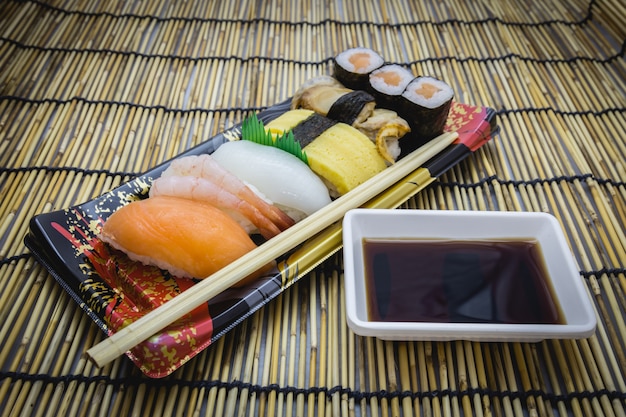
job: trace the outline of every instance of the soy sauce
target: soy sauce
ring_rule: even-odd
[[[564,320],[560,307],[555,297],[538,242],[534,240],[503,240],[483,241],[388,239],[363,239],[367,299],[369,319],[373,321],[426,322],[562,324]]]

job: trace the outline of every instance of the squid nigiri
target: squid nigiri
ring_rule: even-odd
[[[212,158],[227,170],[257,190],[285,212],[293,219],[300,220],[318,210],[331,202],[328,189],[322,180],[304,163],[296,157],[282,150],[271,146],[267,146],[246,140],[241,140],[224,143],[212,154]]]
[[[130,259],[149,265],[156,266],[176,276],[203,279],[257,247],[245,230],[234,220],[223,211],[207,203],[169,196],[156,196],[141,200],[135,201],[122,207],[112,214],[104,224],[99,237],[105,242],[126,254]],[[238,284],[248,282],[269,269],[273,265],[269,265]]]

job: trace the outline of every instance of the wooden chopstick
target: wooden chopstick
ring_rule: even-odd
[[[98,366],[102,367],[205,302],[211,299],[268,263],[294,248],[319,232],[342,218],[348,210],[359,207],[399,181],[445,149],[459,136],[456,132],[449,132],[441,135],[416,150],[382,172],[280,234],[195,285],[193,289],[180,294],[86,351],[86,356]]]
[[[277,265],[283,277],[283,285],[295,278],[305,275],[339,250],[342,246],[342,222],[337,221],[304,243],[286,259]],[[364,208],[395,209],[436,180],[427,168],[420,167],[377,196],[360,207]]]

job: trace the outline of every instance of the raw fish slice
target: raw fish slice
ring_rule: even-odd
[[[301,219],[313,213],[331,202],[328,190],[322,180],[304,163],[296,157],[280,149],[262,145],[246,140],[240,140],[222,144],[212,155],[214,160],[241,179],[246,183],[250,184],[295,219]]]
[[[119,209],[107,219],[100,234],[100,239],[126,254],[130,259],[166,270],[178,277],[206,278],[226,265],[257,247],[241,226],[221,210],[207,203],[193,201],[188,199],[165,196],[157,196],[133,202]],[[262,270],[248,278],[258,277]]]

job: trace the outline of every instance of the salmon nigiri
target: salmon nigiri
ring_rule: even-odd
[[[207,203],[182,198],[166,196],[157,196],[133,202],[119,209],[108,218],[103,227],[100,236],[103,241],[126,254],[130,259],[166,270],[176,276],[202,279],[207,277],[241,256],[256,248],[255,244],[242,226],[221,210]]]

